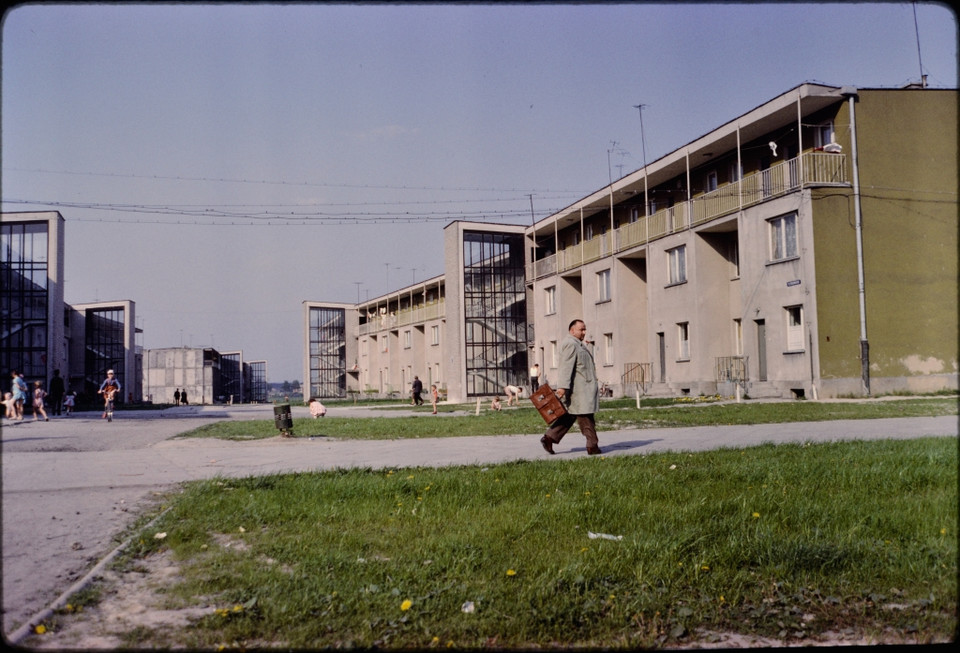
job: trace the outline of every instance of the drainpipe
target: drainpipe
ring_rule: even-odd
[[[862,388],[866,395],[870,396],[869,345],[867,337],[866,320],[862,225],[861,201],[859,179],[858,156],[855,116],[855,103],[858,98],[857,90],[852,87],[842,87],[841,93],[848,101],[851,135],[854,201],[856,242],[857,250],[858,286],[860,321],[860,349]]]

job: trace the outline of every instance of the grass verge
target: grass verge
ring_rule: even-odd
[[[633,400],[623,399],[604,402],[596,416],[598,430],[613,430],[629,428],[759,424],[830,420],[949,415],[958,413],[957,398],[948,398],[850,402],[783,402],[680,404],[675,402],[637,409]],[[477,416],[469,405],[446,406],[442,409],[452,414],[434,417],[426,406],[421,414],[409,416],[362,418],[357,417],[293,418],[293,437],[332,437],[346,439],[393,439],[542,433],[546,427],[533,406],[524,405],[497,412],[484,409]],[[259,439],[278,436],[273,420],[227,421],[211,423],[177,437],[209,437],[240,440]]]
[[[917,642],[949,641],[957,630],[957,443],[953,437],[912,440],[765,446],[745,449],[459,467],[335,471],[189,483],[157,525],[142,533],[130,555],[147,556],[169,548],[182,568],[177,585],[167,590],[169,602],[206,606],[210,611],[183,631],[139,632],[139,642],[194,648],[281,646],[297,648],[553,647],[558,646],[641,648],[683,645],[715,631],[797,640],[845,630],[877,635],[894,633]]]

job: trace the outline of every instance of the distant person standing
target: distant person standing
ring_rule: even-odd
[[[65,391],[65,387],[63,379],[60,375],[60,369],[55,369],[49,385],[49,391],[51,414],[57,416],[61,415],[62,409],[62,405]]]
[[[439,399],[439,395],[438,390],[436,384],[431,384],[431,396],[432,410],[433,408],[432,414],[437,414],[437,404]]]
[[[178,406],[180,405],[181,396],[180,389],[176,387],[175,391],[174,396],[175,405]]]
[[[421,406],[424,403],[422,397],[423,385],[418,376],[415,376],[412,384],[412,398],[411,405]]]
[[[64,411],[66,416],[71,416],[75,405],[76,392],[73,391],[65,395],[64,402]]]
[[[599,392],[594,359],[590,351],[583,343],[586,332],[586,325],[582,320],[576,319],[571,322],[568,328],[568,334],[561,343],[558,356],[559,360],[555,393],[566,404],[568,412],[551,424],[541,440],[542,447],[550,454],[554,454],[553,445],[559,443],[575,421],[586,439],[587,454],[594,455],[602,453],[598,445],[598,439],[595,426],[595,415],[599,406]]]
[[[539,387],[540,369],[539,364],[535,363],[530,369],[530,375],[531,393],[536,392]]]
[[[188,389],[184,388],[181,393],[180,398],[180,403],[182,403],[182,405],[188,405],[187,390]]]

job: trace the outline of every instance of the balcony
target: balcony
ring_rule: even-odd
[[[405,309],[396,312],[375,316],[365,323],[358,326],[358,335],[366,335],[413,324],[421,324],[429,320],[444,318],[445,312],[445,303],[443,299],[434,302]]]
[[[556,254],[535,261],[527,267],[528,281],[572,269],[603,257],[645,244],[673,233],[694,227],[760,203],[798,190],[802,187],[826,185],[846,185],[846,154],[809,151],[800,156],[774,165],[767,169],[745,176],[740,180],[641,218],[637,221],[622,226],[614,231],[560,251]]]

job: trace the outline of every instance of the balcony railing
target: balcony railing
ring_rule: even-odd
[[[614,231],[565,249],[555,254],[533,262],[528,268],[528,281],[575,268],[598,259],[710,221],[810,185],[846,184],[846,155],[838,153],[805,152],[802,156],[776,164],[767,169],[745,176],[740,180],[641,218],[637,221],[622,226]]]
[[[429,320],[442,318],[445,314],[445,300],[441,300],[418,306],[411,309],[404,309],[394,313],[375,316],[365,323],[358,326],[358,335],[365,335],[417,323],[422,323]]]

